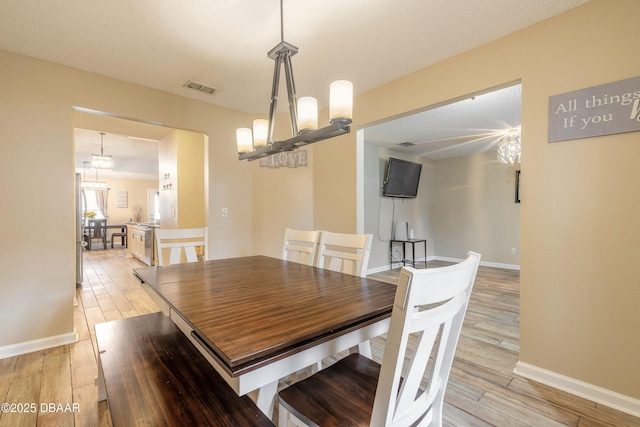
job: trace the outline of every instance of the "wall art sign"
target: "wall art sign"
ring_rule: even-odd
[[[307,166],[307,150],[297,150],[295,151],[288,151],[279,153],[260,159],[260,166],[274,168],[284,167],[295,168],[303,166]]]
[[[640,76],[632,78],[553,96],[549,97],[549,123],[548,142],[555,142],[621,133],[640,131]]]
[[[126,191],[118,191],[117,194],[117,207],[120,208],[127,208],[128,206],[128,192]]]

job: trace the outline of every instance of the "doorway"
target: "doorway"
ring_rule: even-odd
[[[73,147],[75,168],[82,176],[103,184],[107,189],[103,207],[100,211],[111,226],[133,222],[157,223],[161,218],[162,205],[160,195],[160,163],[175,162],[178,156],[172,151],[160,162],[160,148],[170,143],[184,151],[186,140],[175,135],[191,134],[200,148],[198,158],[202,181],[184,181],[182,189],[185,194],[189,194],[194,185],[203,190],[204,213],[199,216],[200,226],[208,226],[207,197],[208,157],[202,154],[207,152],[208,137],[201,131],[187,131],[126,118],[117,117],[111,114],[73,107]],[[114,170],[90,168],[91,155],[97,153],[113,156]],[[77,202],[80,220],[75,220],[82,222],[82,204]],[[181,167],[189,170],[194,166],[183,163]]]
[[[417,237],[427,239],[427,254],[417,254],[418,258],[456,261],[463,258],[471,248],[483,254],[483,262],[504,268],[519,269],[519,245],[520,205],[515,202],[516,172],[521,165],[508,166],[499,162],[496,155],[498,145],[505,132],[520,126],[521,85],[519,81],[471,94],[444,104],[413,111],[365,126],[358,132],[359,182],[358,229],[374,235],[372,255],[369,263],[371,273],[390,269],[390,242],[394,221],[406,221]],[[423,164],[417,199],[394,199],[381,196],[381,186],[384,181],[388,162],[393,157]]]
[[[147,222],[155,224],[160,224],[160,194],[158,189],[147,189],[147,199],[148,207],[147,211],[149,216]]]

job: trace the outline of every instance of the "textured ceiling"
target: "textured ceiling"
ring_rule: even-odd
[[[278,0],[115,0],[111,1],[23,0],[1,0],[0,5],[0,49],[14,52],[249,113],[267,113],[272,81],[273,63],[265,54],[280,41],[280,16]],[[292,60],[298,96],[316,96],[321,107],[327,105],[329,83],[337,78],[353,81],[356,95],[393,80],[521,29],[584,3],[588,0],[314,0],[284,0],[284,39],[301,49]],[[212,96],[183,87],[189,81],[195,81],[217,89]],[[409,140],[411,135],[398,134],[399,140]]]
[[[280,16],[278,0],[124,0],[102,1],[32,0],[1,0],[0,5],[0,49],[11,51],[250,113],[267,112],[274,65],[265,54],[280,41]],[[299,96],[316,96],[321,106],[327,103],[329,82],[338,79],[352,80],[357,94],[501,37],[583,3],[588,0],[476,0],[472,1],[426,0],[284,0],[284,39],[301,49],[292,61]],[[182,87],[190,79],[215,88],[214,95],[207,95]]]

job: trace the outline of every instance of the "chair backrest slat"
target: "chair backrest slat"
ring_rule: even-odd
[[[203,247],[204,260],[208,260],[208,230],[205,226],[204,228],[178,229],[164,229],[160,228],[155,230],[155,237],[158,261],[158,265],[164,265],[164,249],[169,249],[169,265],[181,263],[182,259],[183,253],[187,262],[195,262],[199,261],[196,247]]]
[[[370,426],[409,426],[424,416],[420,425],[427,425],[431,419],[441,419],[441,411],[446,387],[458,340],[479,264],[480,255],[470,251],[466,260],[448,267],[418,270],[407,266],[402,269],[396,295],[376,393]],[[429,381],[427,386],[421,389],[423,380]]]
[[[319,250],[317,265],[318,267],[353,275],[364,277],[366,274],[372,243],[372,234],[346,234],[323,231],[320,239]]]
[[[285,231],[283,250],[283,254],[282,259],[308,265],[314,265],[320,232],[315,230],[312,231],[302,230],[287,229]]]

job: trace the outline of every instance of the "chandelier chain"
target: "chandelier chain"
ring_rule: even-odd
[[[284,40],[284,34],[283,15],[283,0],[280,0],[280,12],[281,30],[281,42],[285,41]]]

